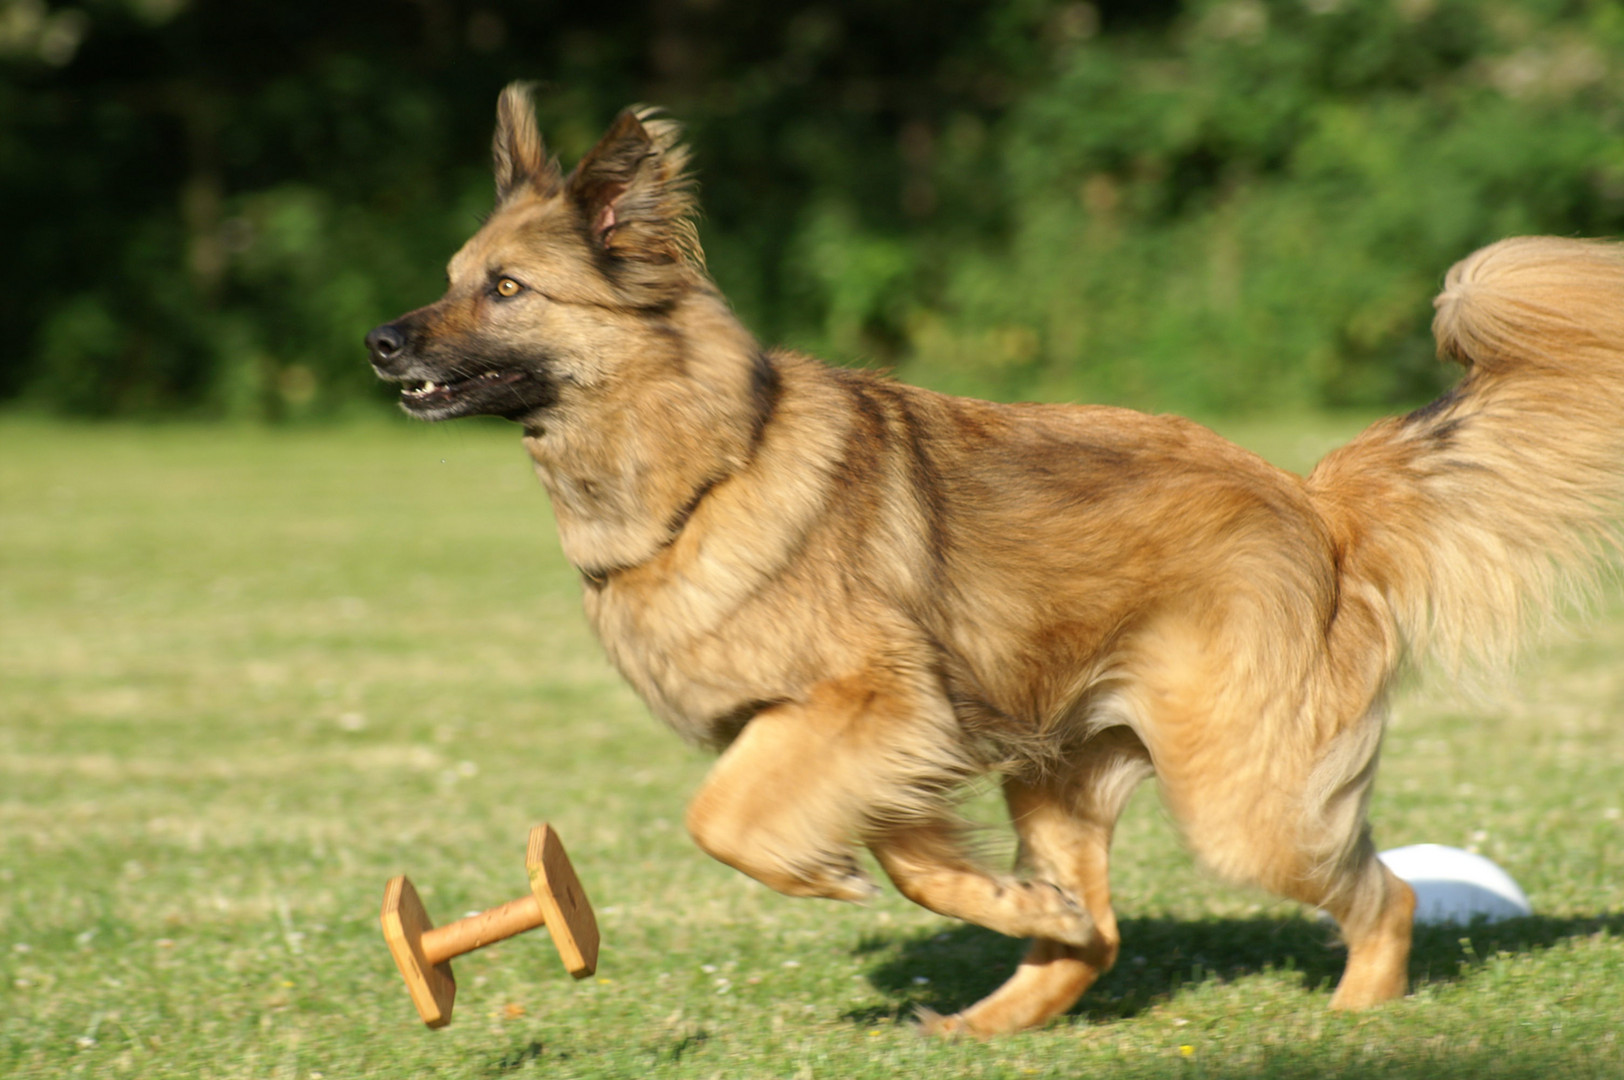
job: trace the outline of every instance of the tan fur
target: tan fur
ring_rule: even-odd
[[[1133,786],[1153,771],[1194,853],[1221,874],[1329,910],[1351,948],[1334,1007],[1363,1008],[1404,993],[1413,895],[1375,859],[1365,820],[1389,682],[1407,656],[1501,658],[1524,626],[1616,539],[1624,480],[1624,257],[1617,246],[1555,239],[1510,240],[1473,255],[1452,270],[1437,310],[1440,348],[1468,369],[1457,391],[1413,415],[1377,424],[1302,480],[1184,420],[1101,408],[959,400],[757,346],[705,275],[692,223],[692,195],[674,125],[628,110],[568,179],[546,158],[522,89],[504,93],[495,145],[501,205],[452,263],[446,298],[397,322],[408,344],[374,361],[402,380],[519,364],[542,386],[524,407],[525,445],[553,502],[566,555],[582,573],[585,611],[613,661],[662,721],[721,756],[688,810],[687,825],[703,850],[789,895],[858,899],[873,890],[853,855],[866,845],[905,896],[945,914],[1035,941],[1008,984],[955,1017],[928,1017],[932,1030],[988,1034],[1038,1024],[1063,1011],[1114,961],[1120,941],[1106,881],[1111,832]],[[1023,850],[1019,874],[994,873],[968,854],[952,805],[964,780],[999,772]],[[514,302],[493,300],[487,282],[506,273],[526,288]]]

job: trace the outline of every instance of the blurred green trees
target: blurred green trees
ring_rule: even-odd
[[[538,109],[550,144],[569,164],[623,104],[658,101],[689,125],[703,188],[702,234],[716,277],[763,339],[810,348],[832,359],[891,365],[917,381],[984,396],[1088,399],[1206,411],[1413,401],[1448,377],[1430,357],[1429,299],[1448,264],[1477,244],[1523,230],[1604,236],[1624,232],[1624,6],[1613,0],[1192,0],[1188,3],[868,0],[778,7],[727,0],[649,0],[619,5],[569,5],[548,0],[78,0],[0,1],[0,398],[72,414],[200,414],[280,419],[340,414],[380,404],[359,341],[371,325],[438,296],[443,263],[490,205],[487,146],[495,93],[510,78],[539,79]]]

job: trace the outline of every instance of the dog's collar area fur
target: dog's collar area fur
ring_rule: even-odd
[[[600,567],[575,566],[586,587],[598,592],[608,585],[613,577],[648,563],[675,544],[706,497],[721,483],[750,465],[759,451],[767,426],[776,410],[781,386],[780,375],[766,352],[757,350],[752,371],[752,389],[757,408],[753,424],[749,456],[739,469],[732,472],[713,475],[700,483],[688,501],[673,514],[666,527],[666,536],[647,557],[637,562]]]
[[[612,577],[648,563],[675,544],[704,499],[724,480],[732,474],[713,476],[704,481],[685,504],[672,517],[667,526],[667,535],[646,558],[639,562],[623,564],[600,568],[575,567],[586,584],[596,591],[606,587]]]
[[[705,495],[711,494],[728,476],[713,476],[702,484],[666,524],[666,538],[640,562],[629,562],[611,567],[588,568],[584,567],[575,567],[584,582],[594,590],[600,590],[610,583],[608,579],[650,563],[680,539],[694,513],[705,500]]]

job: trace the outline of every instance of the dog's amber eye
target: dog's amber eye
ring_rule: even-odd
[[[497,282],[495,290],[498,295],[504,298],[510,298],[521,291],[522,286],[512,278],[504,277]]]

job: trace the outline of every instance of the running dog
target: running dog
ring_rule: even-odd
[[[1184,419],[1102,407],[991,403],[950,397],[757,344],[707,275],[694,222],[695,200],[678,126],[648,110],[627,110],[567,176],[543,148],[527,91],[516,85],[501,94],[494,145],[497,209],[451,261],[445,297],[373,330],[366,339],[377,374],[401,385],[401,407],[426,421],[483,414],[513,419],[553,505],[564,551],[580,574],[586,613],[612,661],[661,720],[720,757],[686,813],[691,836],[709,854],[789,896],[860,900],[874,889],[853,854],[866,846],[901,893],[929,909],[1033,942],[1016,974],[986,999],[927,1027],[985,1035],[1037,1025],[1069,1008],[1119,953],[1106,869],[1114,824],[1134,786],[1153,773],[1191,851],[1219,874],[1321,908],[1337,920],[1350,952],[1331,1006],[1358,1010],[1406,993],[1414,893],[1377,860],[1366,819],[1389,687],[1402,662],[1428,656],[1499,663],[1564,587],[1593,575],[1617,543],[1624,486],[1624,248],[1602,242],[1520,237],[1479,250],[1449,270],[1433,321],[1440,352],[1465,370],[1457,387],[1422,410],[1377,423],[1300,479]],[[1021,846],[1017,873],[991,871],[971,856],[953,801],[969,778],[998,775]]]

